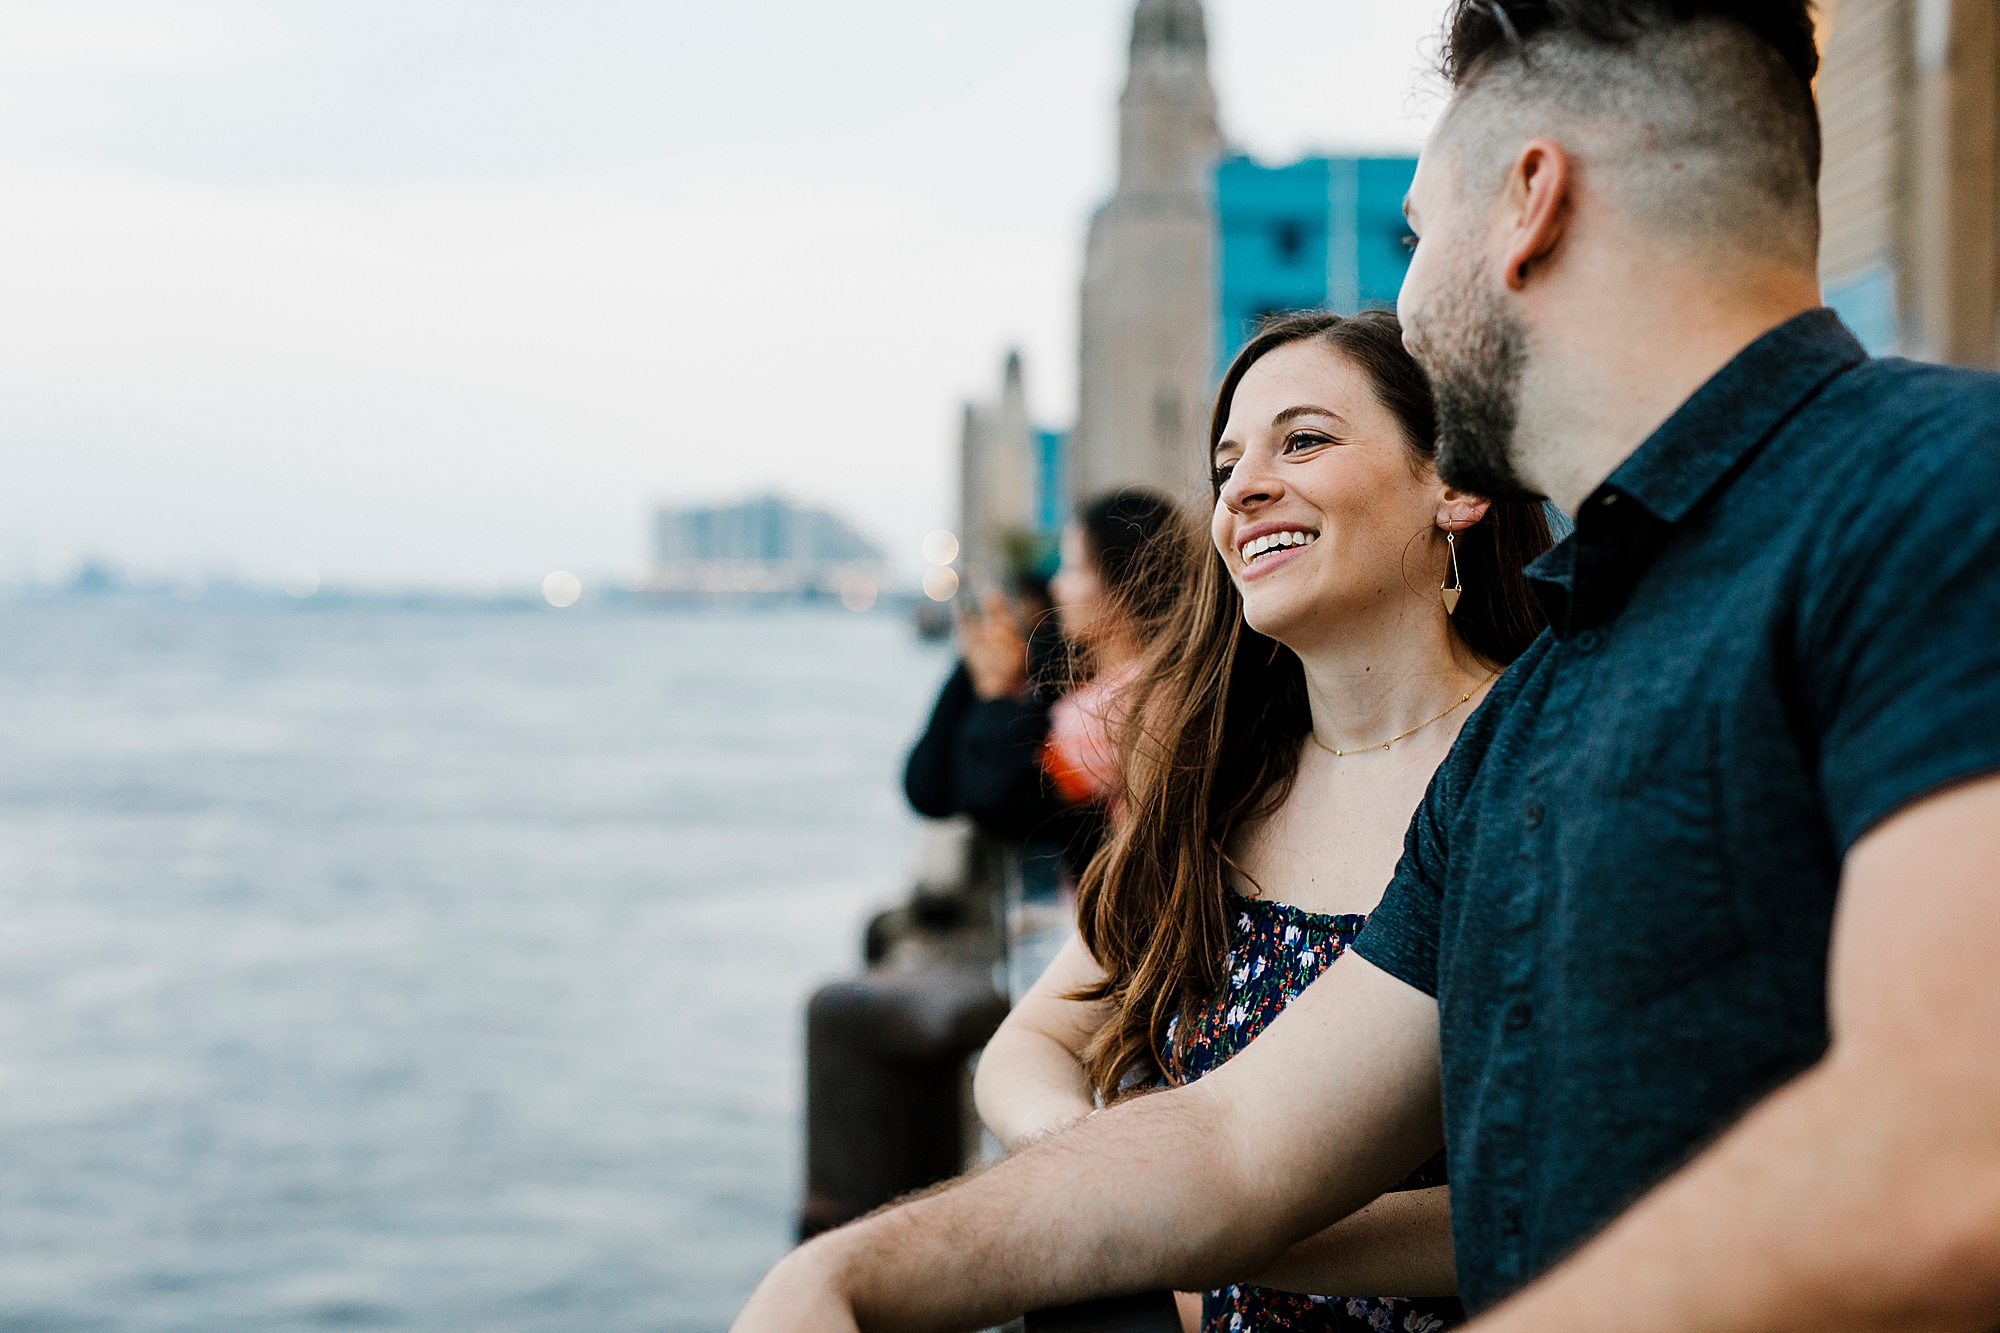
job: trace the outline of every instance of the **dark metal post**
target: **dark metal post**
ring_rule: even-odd
[[[968,1057],[982,1047],[1007,1014],[1007,1000],[995,991],[990,966],[875,971],[822,988],[810,1002],[807,1015],[806,1196],[798,1225],[801,1241],[851,1220],[899,1196],[957,1175],[964,1167]]]

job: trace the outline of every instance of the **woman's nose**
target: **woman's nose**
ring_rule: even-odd
[[[1240,513],[1266,504],[1282,495],[1282,483],[1269,463],[1253,453],[1245,453],[1232,469],[1220,492],[1221,501],[1231,510]]]

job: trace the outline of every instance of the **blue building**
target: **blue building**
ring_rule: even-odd
[[[1274,168],[1242,156],[1223,159],[1214,170],[1216,218],[1216,290],[1218,375],[1262,318],[1274,312],[1322,307],[1346,314],[1369,308],[1393,308],[1409,260],[1408,233],[1401,206],[1415,170],[1416,158],[1309,158]]]
[[[1049,537],[1058,536],[1068,517],[1069,501],[1067,483],[1067,447],[1070,432],[1038,428],[1034,433],[1035,459],[1035,530],[1039,536]]]

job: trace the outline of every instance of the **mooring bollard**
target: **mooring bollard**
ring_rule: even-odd
[[[1171,1292],[1157,1291],[1134,1296],[1110,1298],[1030,1312],[1022,1322],[1025,1333],[1179,1333],[1181,1326],[1178,1310]]]
[[[874,971],[823,987],[809,1003],[807,1017],[806,1136],[806,1196],[798,1223],[801,1241],[851,1220],[897,1197],[957,1175],[966,1165],[967,1059],[984,1045],[1008,1012],[1007,1000],[995,991],[990,966]]]

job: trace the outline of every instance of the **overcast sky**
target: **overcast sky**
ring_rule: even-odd
[[[333,583],[519,586],[561,566],[597,579],[637,573],[651,506],[775,489],[846,512],[911,568],[922,533],[949,522],[958,403],[992,392],[1006,348],[1022,348],[1036,411],[1054,425],[1073,411],[1076,288],[1087,216],[1110,188],[1130,0],[710,0],[0,0],[0,577],[59,576],[89,555],[153,576],[208,574],[268,582],[307,562]],[[1440,104],[1421,72],[1443,0],[1209,0],[1213,63],[1226,133],[1269,160],[1327,148],[1414,149]]]

